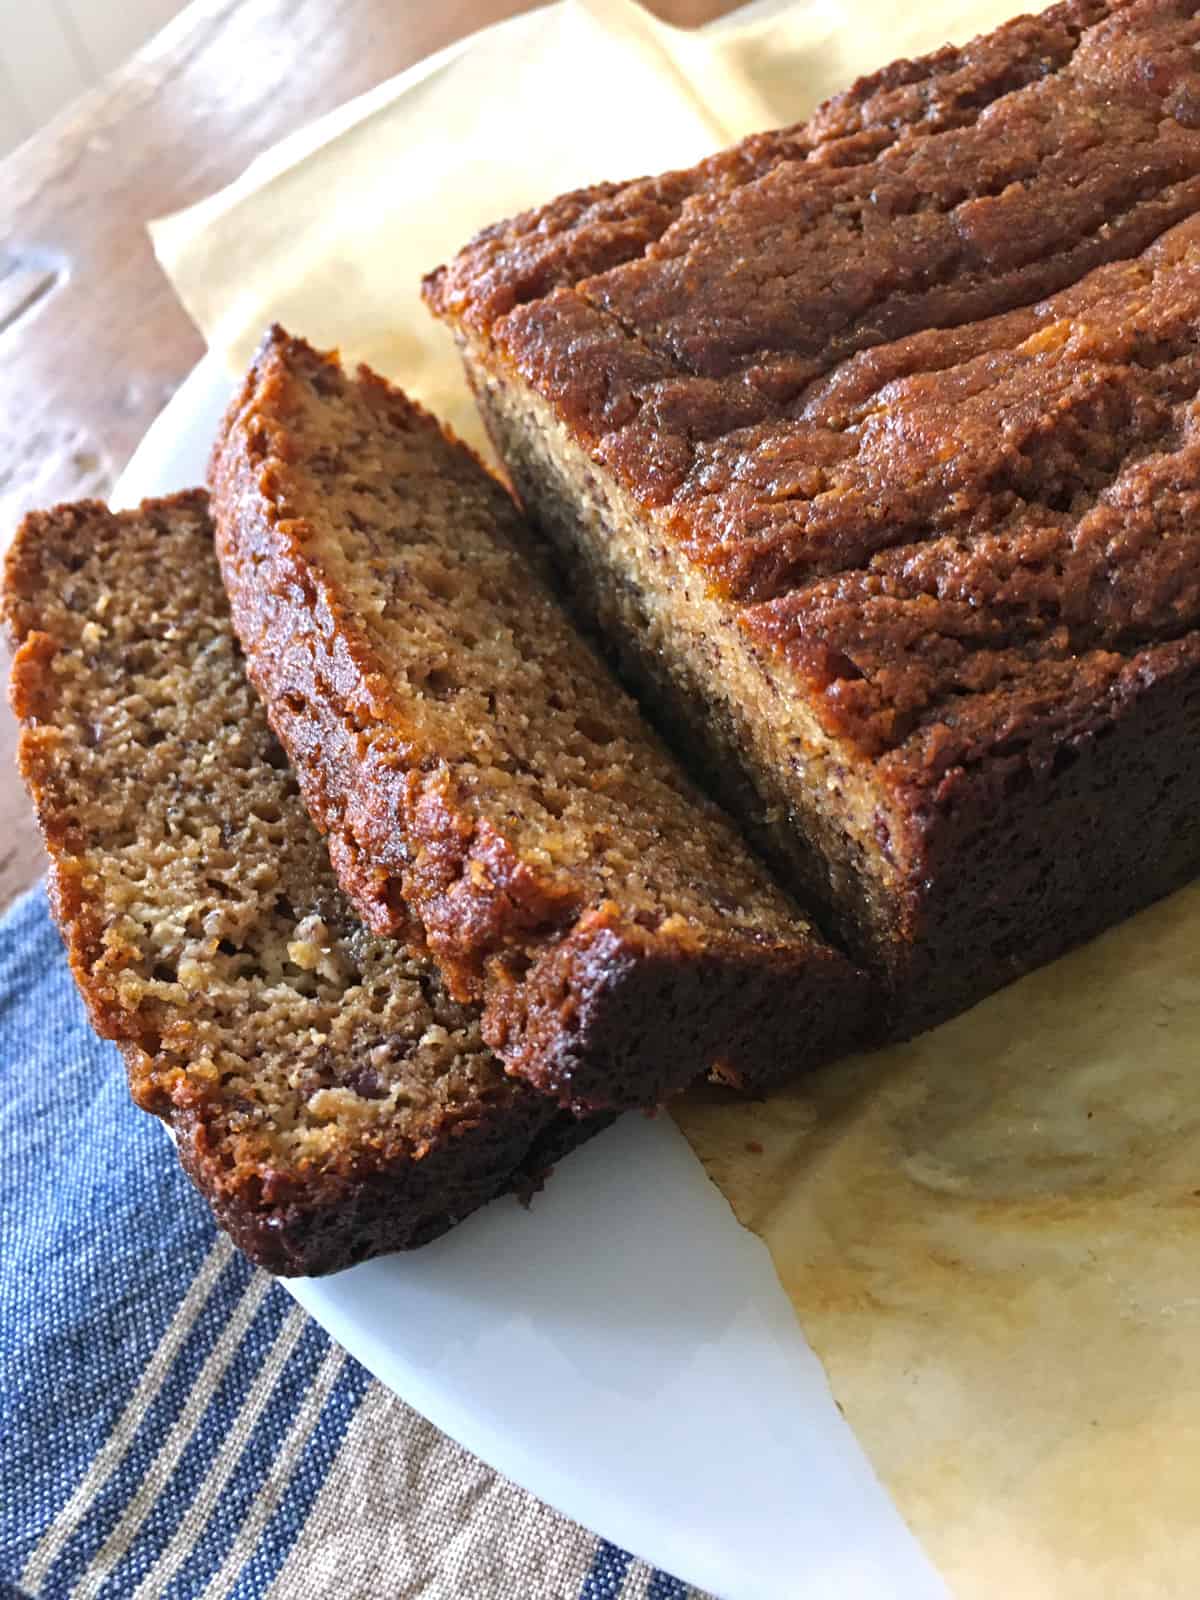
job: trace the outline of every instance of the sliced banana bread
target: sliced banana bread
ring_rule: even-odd
[[[1200,465],[1195,424],[1200,394],[1200,19],[1193,4],[1075,0],[954,49],[886,69],[820,109],[806,126],[758,138],[687,173],[575,195],[487,231],[427,282],[430,305],[456,329],[483,413],[531,519],[556,547],[575,606],[795,888],[813,897],[853,953],[889,980],[898,1032],[944,1017],[1200,871]]]
[[[64,507],[26,519],[7,557],[3,613],[16,650],[10,696],[22,724],[19,759],[49,851],[52,905],[95,1029],[122,1047],[135,1100],[172,1127],[184,1165],[222,1224],[252,1259],[278,1274],[320,1273],[424,1242],[506,1189],[530,1189],[556,1156],[603,1124],[566,1118],[527,1086],[508,1077],[480,1037],[478,1010],[451,1001],[432,965],[367,932],[337,888],[322,841],[304,811],[293,776],[246,679],[216,562],[204,495],[197,491],[114,516],[96,502]]]
[[[455,997],[482,1004],[484,1036],[512,1071],[569,1107],[653,1105],[712,1067],[728,1081],[758,1089],[849,1044],[870,1020],[870,994],[856,970],[817,936],[749,853],[723,815],[693,789],[554,599],[512,500],[469,451],[408,399],[364,368],[352,379],[335,360],[274,329],[231,408],[212,456],[212,491],[220,559],[248,666],[329,846],[342,886],[376,930],[425,939]]]

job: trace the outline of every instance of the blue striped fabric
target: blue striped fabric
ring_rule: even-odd
[[[601,1541],[580,1593],[580,1600],[618,1600],[624,1586],[631,1559],[628,1553],[605,1541]]]
[[[393,1432],[382,1444],[397,1479],[385,1529],[363,1522],[362,1538],[376,1540],[421,1517],[422,1503],[406,1503],[406,1439],[428,1426],[393,1401],[269,1278],[251,1267],[215,1229],[207,1209],[183,1175],[162,1133],[130,1104],[119,1055],[90,1032],[40,889],[17,904],[0,926],[0,1206],[5,1224],[0,1287],[0,1581],[4,1596],[136,1596],[151,1600],[314,1595],[290,1555],[322,1532],[314,1508],[352,1476],[348,1433],[358,1417]],[[523,1497],[543,1553],[537,1571],[523,1572],[520,1552],[483,1551],[485,1569],[505,1574],[494,1593],[552,1600],[684,1600],[693,1591]],[[449,1569],[443,1582],[422,1577],[421,1594],[450,1597],[462,1593]],[[479,1540],[496,1541],[495,1520],[480,1523]],[[563,1553],[551,1577],[545,1549]],[[351,1580],[338,1594],[369,1593]]]

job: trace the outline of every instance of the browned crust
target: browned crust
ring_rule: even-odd
[[[625,190],[559,221],[557,204],[483,235],[429,283],[429,300],[505,381],[541,394],[574,439],[729,611],[851,758],[921,759],[909,736],[933,724],[946,759],[966,763],[999,721],[1029,714],[1085,672],[1109,682],[1123,656],[1194,627],[1200,606],[1184,560],[1188,528],[1155,523],[1154,508],[1196,475],[1193,412],[1200,376],[1191,330],[1196,317],[1200,168],[1195,47],[1200,21],[1172,0],[1137,0],[1120,6],[1063,6],[896,71],[900,85],[924,84],[901,112],[876,81],[828,104],[773,162],[732,189],[698,166],[687,202],[661,238],[651,229],[605,272],[582,277],[572,265]],[[827,166],[823,141],[874,102],[866,127],[887,108],[886,151],[866,167]],[[923,108],[953,104],[966,90],[964,123],[931,133]],[[550,250],[558,266],[548,293],[528,262]],[[506,309],[505,285],[522,289]]]
[[[568,886],[530,868],[495,828],[471,813],[434,750],[422,749],[374,651],[335,587],[306,555],[307,524],[287,505],[287,383],[292,363],[337,362],[272,329],[223,423],[210,468],[219,557],[251,677],[299,776],[306,805],[327,838],[339,882],[373,928],[426,938],[454,994],[483,1004],[484,1036],[512,1071],[572,1110],[655,1104],[719,1061],[729,1079],[759,1090],[856,1042],[871,1021],[860,972],[798,925],[794,943],[738,935],[701,939],[694,929],[650,933],[612,903],[585,908]],[[438,428],[433,419],[364,368],[359,380],[374,387],[405,425]],[[406,904],[421,927],[405,926]]]
[[[515,1112],[511,1106],[473,1121],[449,1125],[440,1141],[420,1149],[394,1152],[389,1159],[364,1163],[361,1173],[323,1177],[322,1183],[274,1181],[267,1197],[254,1184],[230,1183],[201,1116],[176,1115],[163,1118],[174,1132],[181,1163],[222,1227],[254,1263],[280,1276],[316,1276],[344,1269],[376,1256],[417,1248],[440,1236],[488,1202],[510,1193],[525,1202],[540,1189],[559,1160],[612,1123],[611,1114],[578,1119],[561,1113],[546,1120],[528,1105]],[[121,1046],[129,1064],[136,1068],[135,1046]]]
[[[1140,653],[1103,689],[1079,700],[1055,725],[971,767],[953,766],[933,790],[923,786],[908,797],[914,839],[913,862],[906,874],[898,918],[906,936],[898,951],[908,1005],[901,1017],[907,1031],[943,1019],[1187,883],[1200,871],[1200,636],[1193,634]]]
[[[218,549],[250,676],[265,701],[272,725],[293,761],[310,814],[327,837],[338,879],[373,931],[431,944],[451,992],[464,1001],[482,999],[487,957],[508,949],[527,931],[569,920],[580,907],[562,881],[525,863],[487,820],[470,814],[450,774],[423,747],[353,609],[305,552],[309,528],[287,505],[286,417],[291,363],[339,365],[336,351],[320,355],[276,326],[270,331],[220,429],[209,466]],[[468,451],[441,422],[364,366],[357,375],[401,424],[441,434]]]
[[[585,528],[581,487],[523,422],[525,394],[477,343],[463,351],[481,410],[536,526],[559,552],[585,621],[603,617],[603,636],[626,677],[699,771],[721,782],[721,795],[787,884],[823,910],[850,948],[885,980],[891,999],[890,1034],[900,1038],[954,1015],[996,989],[1180,887],[1200,872],[1200,634],[1142,651],[1098,691],[1086,678],[1056,713],[1009,729],[1009,748],[986,752],[969,766],[929,761],[933,781],[911,781],[897,807],[906,820],[905,871],[887,905],[872,900],[861,890],[865,875],[855,846],[822,833],[817,844],[781,774],[748,765],[729,717],[681,686],[662,651],[652,651],[606,594],[605,533]]]
[[[807,125],[746,143],[687,172],[577,194],[488,229],[425,281],[429,307],[454,327],[501,455],[532,521],[560,547],[567,586],[667,732],[682,736],[793,889],[811,894],[854,955],[890,979],[900,1031],[939,1019],[1182,883],[1200,869],[1195,528],[1197,227],[1200,157],[1195,8],[1164,0],[1072,1],[914,62],[899,62],[821,106]],[[587,479],[674,559],[656,595],[674,595],[683,570],[737,629],[823,760],[797,778],[747,737],[765,724],[736,691],[669,656],[661,621],[613,625],[624,596],[655,581],[628,571],[589,509]],[[824,771],[859,784],[860,816],[825,798]]]
[[[491,1199],[509,1191],[528,1197],[558,1158],[609,1124],[610,1116],[576,1119],[554,1112],[530,1089],[500,1080],[492,1100],[417,1130],[341,1151],[337,1162],[322,1168],[272,1169],[229,1149],[218,1124],[218,1100],[164,1065],[158,1038],[143,1015],[119,1004],[113,983],[124,961],[104,940],[105,917],[98,886],[87,870],[87,836],[66,804],[59,776],[65,734],[54,722],[57,699],[53,660],[66,647],[40,626],[47,580],[39,555],[49,538],[87,538],[90,526],[112,514],[94,500],[32,514],[24,521],[6,557],[2,613],[15,654],[8,693],[19,722],[18,765],[33,803],[48,855],[50,907],[63,939],[71,970],[96,1032],[122,1049],[134,1101],[171,1127],[184,1168],[224,1228],[255,1263],[280,1275],[314,1275],[339,1270],[369,1257],[424,1244]],[[207,495],[197,489],[120,514],[117,520],[135,521],[147,515],[192,517],[207,524]],[[178,1029],[171,1042],[177,1059],[180,1042]]]
[[[1017,17],[992,34],[973,39],[963,46],[946,46],[915,60],[896,60],[820,106],[807,122],[755,134],[691,167],[622,183],[608,182],[575,191],[482,230],[452,261],[426,274],[423,292],[433,313],[480,335],[513,309],[638,258],[659,242],[685,211],[751,184],[785,159],[840,169],[868,163],[895,145],[913,137],[965,128],[1000,97],[1042,78],[1068,61],[1083,31],[1118,7],[1103,0],[1066,0],[1035,16]]]

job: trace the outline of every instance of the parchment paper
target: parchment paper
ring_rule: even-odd
[[[1200,1564],[1200,1222],[1200,885],[1196,885],[909,1045],[841,1063],[759,1106],[698,1093],[676,1112],[685,1133],[744,1224],[763,1237],[842,1408],[896,1502],[953,1588],[962,1597],[1153,1597],[1195,1595]]]
[[[487,447],[448,335],[427,313],[418,297],[421,274],[450,257],[478,228],[578,186],[686,165],[755,129],[798,119],[861,71],[955,34],[965,37],[1008,13],[1014,0],[926,0],[918,17],[877,0],[752,6],[732,21],[698,33],[667,27],[630,0],[567,0],[501,24],[447,50],[323,118],[262,155],[234,185],[150,227],[156,252],[188,311],[233,372],[241,372],[272,318],[396,378],[482,450]]]
[[[1200,1561],[1200,1094],[1200,888],[1189,890],[912,1045],[840,1064],[759,1106],[699,1093],[677,1108],[678,1121],[745,1225],[763,1237],[840,1403],[902,1511],[963,1599],[1190,1596]],[[449,341],[419,304],[419,275],[452,254],[476,228],[575,185],[683,165],[753,129],[795,120],[862,71],[992,26],[1014,10],[1013,0],[756,4],[721,26],[693,35],[666,27],[625,0],[571,0],[476,35],[265,153],[231,188],[151,229],[160,259],[211,345],[239,372],[271,319],[390,373],[479,445],[484,443]]]

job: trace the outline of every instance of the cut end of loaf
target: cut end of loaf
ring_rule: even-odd
[[[327,1272],[377,1253],[421,1244],[505,1188],[528,1189],[557,1151],[595,1128],[555,1117],[549,1104],[506,1076],[482,1038],[478,1011],[451,1000],[431,963],[369,934],[337,888],[321,840],[301,805],[296,782],[245,677],[217,569],[205,496],[197,491],[114,517],[98,504],[63,507],[27,518],[7,558],[3,614],[16,650],[11,696],[22,725],[20,759],[50,854],[52,900],[76,978],[97,1029],[125,1052],[133,1097],[172,1126],[184,1164],[221,1222],[254,1260],[276,1272]]]
[[[506,491],[438,424],[373,373],[344,374],[333,359],[274,329],[226,419],[212,459],[218,549],[250,672],[297,770],[309,808],[327,834],[342,886],[376,927],[404,903],[456,995],[477,1000],[508,1069],[571,1106],[653,1105],[735,1051],[761,1083],[779,1080],[831,1047],[823,1029],[807,1033],[809,1010],[823,1014],[830,971],[862,981],[819,937],[753,858],[726,818],[692,786],[569,620],[550,585],[544,559]],[[699,975],[730,996],[754,973],[766,1001],[761,1018],[728,1011],[742,1037],[721,1039],[717,1008],[687,1004]],[[602,985],[588,920],[611,904],[629,935]],[[668,1034],[652,1027],[644,995],[666,993],[678,1026]],[[844,1041],[855,1038],[863,1013],[847,1008]]]

